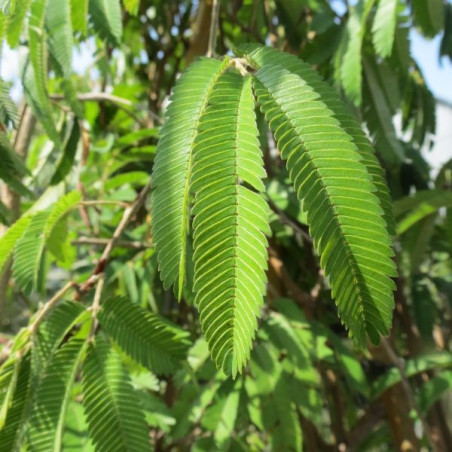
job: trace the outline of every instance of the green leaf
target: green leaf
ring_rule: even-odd
[[[90,0],[89,5],[89,11],[91,20],[96,31],[102,39],[106,39],[113,45],[119,45],[122,38],[122,18],[120,0]]]
[[[24,25],[25,18],[31,4],[31,0],[21,0],[16,3],[16,7],[13,13],[8,17],[7,34],[7,40],[8,44],[11,48],[15,48],[18,46],[20,38],[22,34]]]
[[[19,157],[14,150],[6,135],[2,132],[0,132],[0,157],[2,164],[0,167],[0,178],[11,188],[20,195],[27,196],[32,196],[32,193],[24,186],[20,180],[21,176],[25,175],[27,171]]]
[[[395,222],[392,210],[392,200],[385,179],[384,171],[375,155],[375,151],[357,119],[347,108],[337,93],[331,86],[324,82],[318,73],[312,67],[293,55],[266,47],[248,44],[241,47],[252,63],[258,67],[268,64],[278,65],[297,75],[320,95],[320,99],[331,110],[343,129],[352,139],[362,159],[361,163],[365,165],[372,178],[372,182],[376,187],[379,200],[384,212],[384,218],[391,235],[395,235]]]
[[[189,345],[188,334],[178,327],[122,297],[108,298],[103,304],[98,316],[100,322],[105,331],[132,359],[153,371],[157,373],[167,373],[176,370],[180,361],[186,357]]]
[[[12,399],[12,403],[7,413],[6,420],[3,429],[0,430],[0,451],[17,452],[23,450],[22,446],[25,438],[25,429],[30,412],[31,390],[31,356],[28,351],[21,359],[17,377],[17,381]]]
[[[452,371],[445,370],[424,383],[417,396],[420,410],[427,415],[430,409],[445,393],[450,395],[450,391],[452,390]]]
[[[43,125],[50,138],[56,143],[59,143],[59,137],[52,115],[52,109],[47,90],[47,61],[46,40],[45,21],[47,0],[33,0],[31,7],[31,11],[28,28],[30,57],[32,71],[26,69],[24,75],[24,88],[28,95],[33,99],[31,105],[36,115]]]
[[[72,168],[74,161],[80,137],[80,129],[79,124],[77,119],[75,119],[72,128],[70,135],[64,146],[63,153],[58,163],[54,173],[50,182],[51,185],[55,185],[62,181],[69,173]]]
[[[350,137],[341,128],[338,122],[313,90],[297,76],[276,65],[269,65],[261,68],[255,75],[256,92],[261,109],[265,114],[276,139],[282,157],[286,162],[299,199],[303,201],[315,246],[321,257],[320,263],[330,283],[340,316],[356,343],[365,346],[367,333],[372,342],[379,343],[380,334],[387,334],[394,304],[392,291],[396,288],[390,277],[396,275],[392,254],[391,243],[377,198],[373,193],[376,189]]]
[[[195,194],[193,213],[195,274],[194,279],[195,302],[200,312],[200,321],[213,358],[217,366],[234,377],[241,372],[248,359],[257,326],[257,319],[265,290],[265,271],[267,267],[267,240],[264,234],[271,234],[268,224],[269,208],[263,198],[256,192],[265,189],[261,178],[266,177],[259,145],[250,77],[244,78],[235,72],[228,71],[218,79],[209,100],[209,104],[200,120],[195,146],[191,189]]]
[[[437,211],[442,207],[452,207],[452,193],[448,191],[435,189],[436,190],[425,190],[417,192],[412,196],[406,197],[396,201],[394,204],[394,214],[399,219],[397,229],[397,234],[403,234],[419,221]]]
[[[5,267],[9,261],[9,260],[12,255],[17,242],[22,236],[24,232],[28,226],[31,220],[31,216],[24,216],[15,222],[0,239],[0,275],[5,269]]]
[[[57,452],[62,451],[61,447],[65,422],[66,411],[71,398],[72,385],[86,344],[86,339],[73,338],[58,350],[47,367],[45,375],[40,383],[30,421],[29,434],[31,450],[36,451],[48,452],[52,451]]]
[[[411,377],[426,371],[439,368],[452,367],[452,354],[444,352],[445,353],[434,353],[410,359],[405,361],[405,373],[407,377]],[[374,382],[372,389],[372,400],[379,398],[384,391],[401,381],[401,376],[398,368],[391,368]]]
[[[131,15],[135,15],[136,16],[138,12],[140,1],[141,0],[123,0],[123,3],[125,8]]]
[[[3,429],[8,411],[11,405],[14,392],[16,385],[18,372],[20,367],[20,360],[15,356],[10,356],[0,368],[0,431]]]
[[[48,40],[49,50],[54,59],[59,64],[59,72],[66,77],[70,77],[72,70],[72,50],[74,45],[71,18],[71,10],[69,1],[51,0],[47,0],[46,10],[45,25],[48,32]]]
[[[117,354],[99,334],[89,347],[87,355],[83,365],[83,374],[82,381],[84,394],[83,401],[88,423],[90,434],[98,452],[131,452],[151,450],[148,431],[137,394],[131,385],[130,380]]]
[[[59,220],[78,204],[81,198],[81,194],[77,191],[73,191],[63,197],[51,208],[39,212],[33,216],[24,233],[17,243],[14,255],[13,274],[19,286],[27,295],[37,288],[40,268],[45,246],[48,239]]]
[[[377,76],[377,69],[375,66],[375,62],[366,57],[364,60],[364,69],[366,85],[365,88],[365,98],[364,117],[368,126],[369,131],[374,141],[376,149],[386,162],[388,167],[397,167],[404,159],[404,149],[397,138],[392,119],[392,114]]]
[[[151,203],[152,231],[158,258],[160,274],[166,290],[174,284],[179,298],[181,298],[185,279],[187,236],[189,230],[190,202],[190,184],[193,161],[193,150],[200,118],[207,106],[209,97],[216,81],[227,65],[227,59],[222,63],[217,60],[203,58],[192,64],[176,83],[166,115],[166,121],[160,132],[160,139],[157,147],[152,179],[153,190]]]
[[[72,25],[73,30],[81,32],[84,37],[87,33],[88,12],[89,4],[89,0],[70,0],[71,15]]]
[[[34,346],[41,362],[44,363],[48,362],[65,337],[69,332],[81,314],[84,310],[83,306],[78,303],[70,301],[64,301],[53,309],[39,328],[34,339]]]
[[[70,402],[67,411],[65,422],[65,427],[63,439],[63,446],[62,451],[67,452],[96,452],[88,433],[88,427],[85,414],[81,403]]]
[[[374,0],[366,0],[358,2],[355,6],[351,6],[343,40],[344,40],[344,50],[339,63],[339,79],[346,95],[356,106],[360,106],[362,102],[362,46],[366,28],[366,23],[368,15],[372,7]]]
[[[379,0],[372,28],[373,38],[373,43],[377,54],[383,58],[390,56],[392,52],[394,41],[395,31],[397,23],[397,18],[398,0]]]
[[[216,450],[227,450],[232,438],[235,425],[237,420],[243,381],[238,380],[232,384],[229,380],[224,383],[225,388],[220,388],[217,394],[217,399],[207,410],[204,417],[209,423],[208,429],[213,431],[213,437],[215,442]]]
[[[14,12],[16,5],[16,0],[0,0],[0,8],[3,14],[6,16],[10,15],[10,14],[14,13]]]
[[[442,0],[412,0],[412,9],[415,23],[420,29],[423,35],[429,38],[432,38],[444,28],[444,6]]]
[[[0,79],[0,122],[6,125],[6,126],[10,125],[16,127],[19,121],[19,116],[17,107],[10,97],[8,85],[4,81]]]

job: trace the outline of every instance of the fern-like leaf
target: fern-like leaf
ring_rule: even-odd
[[[390,109],[379,81],[376,74],[376,69],[373,62],[366,58],[364,59],[365,89],[366,106],[364,108],[364,117],[376,148],[386,163],[388,167],[392,168],[397,166],[404,160],[404,149],[397,138],[393,123]]]
[[[139,306],[122,297],[106,299],[98,316],[100,323],[108,335],[130,356],[137,362],[157,373],[167,373],[176,369],[179,362],[186,357],[190,343],[187,333],[160,317],[145,310]]]
[[[2,274],[5,269],[5,267],[9,260],[12,256],[17,242],[22,236],[24,232],[28,226],[31,220],[31,216],[24,216],[15,222],[7,231],[4,236],[0,238],[0,274]]]
[[[16,3],[16,7],[13,13],[8,17],[7,34],[7,40],[8,44],[12,49],[18,46],[20,37],[23,31],[24,22],[32,0],[22,0]]]
[[[268,65],[260,69],[255,76],[255,84],[259,102],[274,134],[283,159],[287,160],[287,165],[298,196],[303,201],[315,247],[321,255],[321,265],[329,279],[340,316],[355,342],[364,346],[366,342],[366,331],[373,343],[378,343],[380,335],[388,333],[393,305],[394,282],[387,276],[395,276],[395,268],[392,259],[391,243],[377,198],[373,193],[376,189],[351,139],[342,129],[316,93],[298,77],[279,66]]]
[[[362,45],[365,32],[367,17],[374,0],[364,0],[359,2],[351,8],[343,39],[344,39],[344,51],[342,59],[339,63],[338,68],[340,72],[339,77],[342,86],[347,97],[357,106],[361,105],[362,99]]]
[[[261,191],[265,188],[261,180],[265,175],[259,143],[250,77],[243,78],[236,72],[228,71],[218,79],[198,128],[199,134],[195,141],[194,160],[191,190],[195,193],[194,216],[194,256],[195,270],[194,289],[202,327],[213,358],[217,366],[234,377],[242,370],[248,359],[257,324],[256,320],[265,290],[265,272],[267,264],[267,241],[265,235],[270,232],[268,224],[268,206],[260,195],[248,187]]]
[[[18,371],[20,366],[19,365],[20,362],[16,356],[12,356],[3,364],[0,370],[0,430],[3,429],[6,418],[6,416],[11,405],[12,399],[16,384]]]
[[[28,30],[29,38],[30,60],[33,72],[25,71],[25,75],[24,85],[26,92],[35,100],[30,104],[49,136],[55,143],[59,143],[59,137],[52,116],[52,109],[47,90],[47,61],[46,42],[45,21],[47,0],[33,0],[31,7],[31,11]]]
[[[390,56],[393,47],[395,32],[397,21],[397,14],[398,0],[379,0],[379,1],[372,28],[373,38],[373,43],[377,54],[383,58]]]
[[[333,113],[343,130],[349,134],[362,158],[361,163],[365,165],[377,190],[376,194],[384,211],[384,218],[391,235],[395,235],[395,222],[392,210],[392,201],[389,189],[386,183],[383,170],[375,155],[374,149],[358,121],[344,104],[335,90],[322,79],[318,72],[309,65],[293,55],[271,48],[253,44],[248,44],[239,48],[256,68],[269,64],[278,65],[297,75],[320,95],[320,99]]]
[[[72,50],[74,46],[71,17],[71,10],[69,1],[51,0],[47,0],[45,24],[48,31],[48,36],[49,50],[59,67],[59,72],[69,78],[72,71]]]
[[[90,0],[89,7],[90,16],[96,31],[102,39],[110,41],[112,45],[119,45],[122,37],[122,20],[120,0]]]
[[[24,196],[31,195],[30,191],[24,186],[20,180],[20,177],[26,173],[26,169],[18,156],[15,152],[11,144],[6,136],[3,132],[0,132],[0,157],[2,164],[0,167],[0,178],[11,188],[19,194]]]
[[[79,31],[85,36],[87,32],[88,11],[89,5],[89,0],[70,0],[71,12],[72,27],[74,31]]]
[[[102,336],[98,335],[89,347],[87,355],[83,365],[83,374],[82,381],[84,394],[83,403],[87,418],[90,434],[98,452],[144,452],[151,449],[148,431],[138,397],[122,364],[119,356],[108,344]]]
[[[66,411],[71,398],[72,385],[86,344],[86,340],[74,337],[59,349],[48,366],[38,389],[28,431],[31,450],[36,451],[48,452],[52,451],[57,452],[61,451],[64,423]]]
[[[32,386],[31,381],[32,377],[31,368],[31,355],[28,351],[22,358],[20,362],[17,376],[17,380],[12,400],[11,406],[8,410],[5,423],[3,427],[0,431],[0,451],[19,452],[22,448],[25,436],[25,429],[30,410],[31,392]]]
[[[441,0],[412,0],[412,7],[415,24],[419,27],[421,32],[428,38],[432,38],[441,31],[444,25],[444,2]]]
[[[80,192],[74,191],[61,198],[53,207],[39,212],[33,216],[24,233],[18,242],[14,253],[13,274],[16,279],[17,283],[25,293],[29,293],[37,288],[39,272],[45,246],[46,243],[58,221],[80,201],[81,196]]]
[[[34,341],[35,350],[42,364],[48,362],[53,354],[75,323],[82,312],[84,312],[83,306],[78,303],[69,301],[64,301],[52,310],[44,322],[40,326],[36,334]]]
[[[161,277],[166,289],[175,284],[178,297],[181,298],[185,277],[185,269],[187,238],[189,227],[190,184],[192,168],[194,141],[197,135],[199,120],[207,105],[209,96],[218,77],[225,69],[227,62],[210,59],[200,59],[189,67],[176,84],[166,116],[166,121],[161,130],[159,143],[157,147],[152,179],[153,191],[151,208],[153,239],[155,241]]]
[[[16,128],[19,120],[19,116],[17,107],[10,97],[9,92],[8,85],[4,81],[0,79],[0,122],[6,125],[11,125]]]

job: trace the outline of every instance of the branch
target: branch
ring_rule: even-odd
[[[76,246],[84,245],[101,246],[106,246],[110,239],[104,238],[98,238],[80,237],[80,238],[72,241],[71,243]],[[121,241],[117,240],[116,245],[122,248],[127,248],[140,250],[150,248],[154,245],[150,244],[142,243],[138,241]]]
[[[28,328],[30,334],[34,335],[46,315],[65,294],[74,287],[75,287],[75,283],[72,281],[70,281],[48,301],[41,307],[32,323]]]
[[[401,383],[407,399],[411,407],[416,413],[423,427],[423,429],[428,439],[433,452],[437,452],[437,448],[435,442],[432,437],[431,429],[421,411],[415,400],[412,389],[405,370],[405,364],[403,358],[399,358],[386,338],[382,336],[381,340],[381,344],[392,364],[399,369],[401,377]]]
[[[108,241],[102,254],[92,274],[79,288],[76,299],[80,299],[83,294],[90,290],[97,281],[99,274],[103,273],[108,260],[114,247],[118,242],[119,238],[138,210],[144,203],[151,186],[150,180],[134,200],[132,204],[125,209],[122,217],[112,237]]]
[[[210,30],[208,47],[207,54],[208,57],[214,57],[215,55],[216,43],[220,9],[220,4],[219,0],[213,0],[213,6],[211,18]]]
[[[102,92],[97,93],[85,93],[77,95],[77,99],[82,102],[108,102],[112,103],[116,105],[122,110],[130,116],[137,122],[144,127],[146,126],[145,122],[141,119],[132,111],[128,107],[133,108],[134,106],[132,102],[126,99],[108,93]],[[65,100],[63,95],[56,94],[50,96],[50,100],[58,101]],[[156,115],[152,112],[149,112],[155,121],[162,122],[161,118]]]

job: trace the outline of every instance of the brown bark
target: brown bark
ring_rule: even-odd
[[[212,0],[201,0],[199,4],[196,19],[192,29],[193,33],[189,48],[186,57],[186,63],[187,67],[197,56],[205,55],[208,49],[212,11]]]
[[[420,445],[414,431],[414,425],[409,415],[410,411],[410,405],[405,394],[401,383],[398,383],[387,390],[382,396],[382,401],[386,411],[386,415],[388,423],[392,436],[396,451],[411,452],[420,451]]]

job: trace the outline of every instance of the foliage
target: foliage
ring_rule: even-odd
[[[435,131],[435,100],[410,52],[409,31],[414,28],[429,39],[443,33],[440,54],[451,57],[451,5],[440,0],[360,0],[344,7],[321,0],[221,1],[216,49],[207,48],[213,12],[209,1],[67,0],[0,1],[0,37],[13,51],[25,56],[20,79],[12,84],[0,79],[0,318],[2,325],[0,360],[0,451],[31,450],[141,451],[150,450],[400,450],[404,447],[446,449],[452,438],[445,419],[449,415],[452,359],[449,322],[452,297],[452,164],[446,162],[434,179],[424,156]],[[19,110],[15,102],[19,84],[23,102]],[[90,55],[88,65],[79,55]]]

